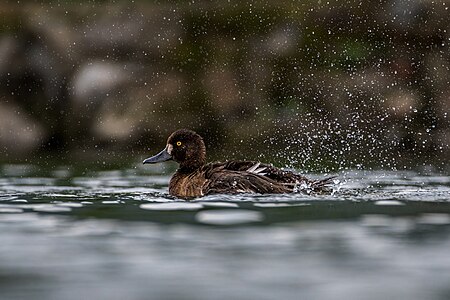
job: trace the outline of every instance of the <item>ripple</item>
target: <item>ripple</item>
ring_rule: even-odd
[[[103,203],[101,204],[119,204],[123,203],[119,200],[106,200],[101,202]]]
[[[4,208],[0,208],[0,213],[23,213],[23,209],[17,208],[10,207],[12,208],[2,207]]]
[[[389,216],[378,214],[371,214],[369,215],[364,215],[361,217],[361,221],[364,226],[372,227],[389,226],[392,222],[392,218]]]
[[[0,196],[0,201],[13,201],[19,198],[16,196]]]
[[[76,208],[83,207],[83,204],[78,202],[63,202],[61,203],[57,203],[58,206],[65,207],[71,207]]]
[[[13,203],[28,203],[28,200],[24,199],[16,199],[11,201]]]
[[[237,203],[227,202],[202,202],[202,205],[206,207],[238,207],[238,205]]]
[[[311,204],[309,203],[254,203],[254,206],[257,207],[271,208],[278,207],[285,207],[302,206],[307,206]]]
[[[47,193],[49,194],[44,194],[42,195],[47,197],[62,198],[72,198],[77,196],[73,194],[69,194],[53,193]]]
[[[29,207],[33,209],[34,211],[39,212],[70,212],[72,209],[69,207],[64,207],[52,204],[38,204],[36,205],[30,205]]]
[[[264,215],[261,213],[256,211],[240,209],[224,209],[220,210],[214,210],[202,211],[196,214],[195,219],[200,223],[212,225],[234,225],[243,224],[247,223],[260,222],[264,220]]]
[[[450,224],[450,216],[449,214],[439,213],[427,213],[421,215],[418,220],[418,223],[422,224],[437,225],[445,225]]]
[[[378,200],[380,201],[375,201],[374,205],[387,206],[396,206],[405,205],[405,203],[395,200]]]
[[[203,205],[199,203],[179,202],[171,202],[167,203],[145,203],[138,206],[142,209],[149,210],[157,210],[164,211],[171,210],[169,211],[176,210],[197,210],[203,208]]]

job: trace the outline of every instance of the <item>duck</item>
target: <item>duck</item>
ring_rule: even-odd
[[[187,129],[178,129],[168,137],[165,148],[157,154],[144,160],[142,164],[154,164],[172,160],[178,163],[179,167],[171,178],[169,184],[169,194],[177,198],[190,199],[213,194],[238,194],[242,193],[273,194],[292,193],[304,190],[311,192],[324,192],[332,183],[333,177],[317,180],[312,180],[294,172],[256,161],[229,160],[224,162],[216,162],[206,163],[206,148],[203,138],[194,131]]]

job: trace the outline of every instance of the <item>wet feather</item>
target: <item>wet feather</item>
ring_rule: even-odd
[[[206,158],[206,149],[202,138],[193,131],[183,129],[175,132],[168,138],[166,149],[170,149],[170,157],[181,165],[171,179],[169,185],[169,194],[183,198],[191,198],[214,194],[258,193],[262,194],[271,193],[287,193],[298,192],[304,187],[310,192],[320,192],[327,191],[331,184],[334,177],[318,180],[311,180],[299,174],[256,161],[235,161],[217,162],[205,164]],[[144,163],[152,163],[159,162],[158,158],[163,157],[166,161],[168,156],[161,153],[144,161]]]

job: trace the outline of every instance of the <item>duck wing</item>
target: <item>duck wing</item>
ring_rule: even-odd
[[[334,184],[333,179],[337,177],[335,176],[328,177],[324,179],[314,180],[309,179],[302,175],[289,170],[286,170],[275,167],[273,165],[265,164],[255,161],[232,161],[225,163],[224,168],[250,172],[259,175],[264,176],[273,180],[277,182],[281,182],[287,185],[291,184],[296,186],[303,185],[307,186],[309,189],[316,190],[324,189]]]
[[[277,168],[271,165],[253,161],[227,161],[229,162],[207,164],[205,167],[205,177],[209,180],[205,187],[205,193],[237,193],[241,192],[268,193],[287,193],[295,191],[296,189],[304,187],[310,190],[317,191],[322,191],[332,184],[332,177],[321,180],[311,180],[299,174],[290,171]]]
[[[229,193],[233,194],[238,193],[285,193],[292,192],[292,187],[272,180],[264,176],[244,171],[237,171],[224,169],[220,170],[216,169],[205,175],[208,177],[205,186],[204,184],[203,192],[204,194]]]
[[[229,170],[237,171],[246,172],[266,177],[271,179],[277,182],[288,183],[305,183],[311,181],[303,176],[299,174],[295,173],[291,171],[281,169],[268,164],[264,164],[256,161],[230,161],[222,164],[224,169]]]

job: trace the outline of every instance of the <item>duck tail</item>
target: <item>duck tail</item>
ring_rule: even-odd
[[[319,180],[315,180],[311,182],[311,188],[314,190],[327,190],[331,188],[332,186],[336,184],[334,181],[335,178],[337,178],[337,176],[333,176],[323,179]]]

